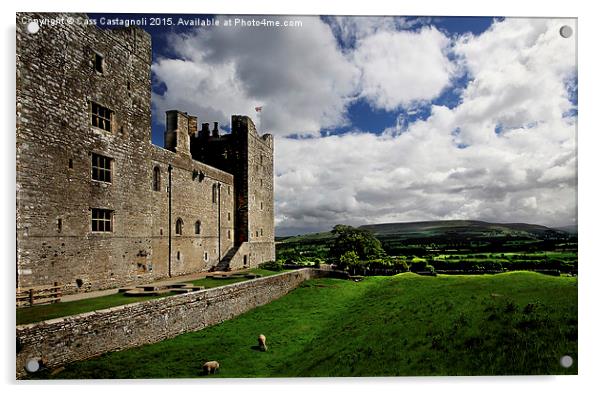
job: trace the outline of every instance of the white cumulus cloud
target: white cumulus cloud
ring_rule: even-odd
[[[391,111],[403,107],[411,106],[417,102],[432,100],[440,95],[445,88],[449,86],[455,71],[454,64],[448,59],[447,54],[451,42],[449,38],[435,28],[431,27],[424,27],[418,31],[398,31],[386,29],[367,36],[358,41],[357,48],[353,53],[353,61],[361,70],[361,96],[367,99],[374,107]]]
[[[230,114],[251,114],[262,132],[275,133],[275,200],[277,232],[283,234],[329,229],[336,223],[358,224],[385,222],[448,219],[479,219],[505,222],[518,221],[551,225],[567,225],[576,221],[576,120],[571,99],[576,87],[576,36],[566,39],[559,35],[560,26],[569,25],[576,31],[575,20],[512,18],[497,21],[481,35],[450,36],[423,20],[418,22],[402,18],[344,17],[326,18],[302,17],[303,27],[276,31],[258,28],[203,29],[184,35],[172,35],[170,41],[173,58],[159,58],[153,65],[154,78],[167,86],[165,94],[152,96],[158,113],[175,108],[199,115],[200,121],[229,121]],[[362,99],[375,109],[395,113],[399,121],[380,134],[357,130],[345,134],[319,137],[321,131],[348,125],[348,106]],[[452,108],[431,102],[448,89],[455,89],[460,99]],[[430,117],[415,121],[411,116],[417,108],[430,107]],[[454,85],[465,75],[470,79],[466,85]],[[254,106],[264,106],[260,115],[254,114]],[[294,134],[305,135],[300,138],[286,137]]]
[[[157,114],[176,108],[198,115],[201,120],[227,122],[231,114],[246,114],[252,116],[262,131],[280,135],[297,134],[319,135],[320,130],[341,126],[347,122],[346,109],[356,90],[359,71],[338,49],[336,40],[329,26],[317,17],[294,17],[302,21],[302,27],[290,27],[277,30],[260,27],[216,27],[200,29],[185,35],[172,35],[170,39],[171,50],[175,53],[175,58],[161,58],[151,66],[156,79],[168,88],[163,95],[153,94]],[[257,106],[264,106],[259,116],[253,109]],[[291,19],[283,17],[268,17],[272,19]]]
[[[432,106],[430,117],[410,124],[402,130],[393,128],[379,135],[360,132],[322,138],[297,139],[281,138],[276,139],[276,206],[278,230],[281,234],[329,229],[335,223],[355,224],[440,219],[479,219],[501,222],[527,222],[554,226],[576,223],[576,120],[566,113],[574,108],[568,96],[576,73],[575,40],[561,38],[557,30],[567,23],[575,29],[574,20],[540,19],[507,19],[496,23],[480,36],[465,35],[452,44],[459,64],[472,78],[461,94],[461,101],[456,107]],[[416,88],[417,81],[406,81],[406,89]],[[303,179],[312,179],[308,187]]]

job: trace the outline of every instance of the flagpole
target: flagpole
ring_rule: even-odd
[[[263,107],[264,106],[257,106],[256,105],[255,110],[257,114],[257,119],[258,121],[257,128],[260,129],[262,128],[261,123],[261,114]]]

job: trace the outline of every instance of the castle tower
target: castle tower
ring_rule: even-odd
[[[235,233],[237,236],[235,241],[240,243],[245,242],[257,243],[273,237],[273,138],[269,133],[260,137],[252,121],[248,116],[233,115],[232,120],[232,136],[233,140],[232,147],[233,155],[231,159],[232,169],[235,180],[235,188],[237,204],[236,209]]]
[[[203,132],[191,141],[192,158],[201,161],[232,174],[234,178],[234,240],[235,247],[242,249],[240,267],[253,266],[264,261],[275,259],[274,238],[273,163],[273,137],[269,134],[259,135],[252,120],[248,116],[232,115],[231,134],[219,135],[217,124],[214,124],[213,133]]]
[[[186,113],[175,110],[166,111],[166,130],[164,136],[164,147],[168,150],[190,156],[190,137],[196,135],[198,124],[197,118]]]

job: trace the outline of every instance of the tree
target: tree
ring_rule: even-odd
[[[331,232],[335,237],[332,245],[330,249],[329,256],[337,262],[342,255],[352,250],[360,260],[371,260],[380,258],[386,255],[379,240],[370,232],[366,230],[360,229],[345,225],[336,225]]]
[[[362,265],[362,263],[359,258],[357,254],[353,251],[348,251],[340,256],[338,265],[341,269],[350,271],[352,275],[356,275],[356,269]]]

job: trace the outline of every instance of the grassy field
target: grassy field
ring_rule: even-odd
[[[148,297],[128,297],[121,293],[99,297],[68,302],[63,302],[51,304],[20,308],[16,310],[16,325],[31,323],[56,318],[104,309],[121,305],[144,301],[175,295],[171,293]],[[235,278],[219,279],[205,278],[193,281],[189,281],[194,285],[203,286],[208,289],[248,280],[248,278],[240,277]],[[251,269],[243,272],[247,273],[259,274],[264,277],[279,273],[272,271],[260,269]]]
[[[545,257],[576,260],[577,244],[577,234],[538,225],[515,223],[491,223],[467,220],[419,222],[365,225],[358,228],[369,230],[380,241],[384,250],[389,256],[420,257],[432,257],[439,258],[438,254],[450,253],[452,257],[461,254],[507,254],[502,257],[488,258],[502,260],[506,258],[523,256],[534,257],[538,252],[542,261]],[[276,255],[278,259],[289,260],[308,258],[320,258],[326,260],[329,256],[329,251],[335,238],[331,231],[293,236],[279,239],[276,245]],[[531,270],[526,266],[515,270]],[[562,252],[569,252],[565,256]]]
[[[514,272],[490,276],[450,276],[424,277],[409,273],[391,277],[368,277],[360,282],[326,279],[308,281],[285,297],[233,319],[198,332],[184,334],[173,339],[72,364],[52,378],[200,378],[200,366],[206,360],[219,360],[221,367],[219,373],[211,377],[239,377],[465,375],[564,374],[577,374],[577,279],[573,277],[551,277],[531,272]],[[259,333],[267,335],[269,352],[257,351],[256,340]],[[565,354],[576,360],[571,368],[563,369],[558,361]],[[42,373],[35,376],[45,378],[50,375]]]
[[[194,284],[193,285],[205,287],[207,289],[221,286],[238,282],[247,281],[249,278],[239,277],[222,279],[205,278],[193,281],[189,281]],[[262,269],[257,268],[243,271],[240,273],[251,274],[258,274],[265,277],[284,272],[285,271],[273,271]]]

